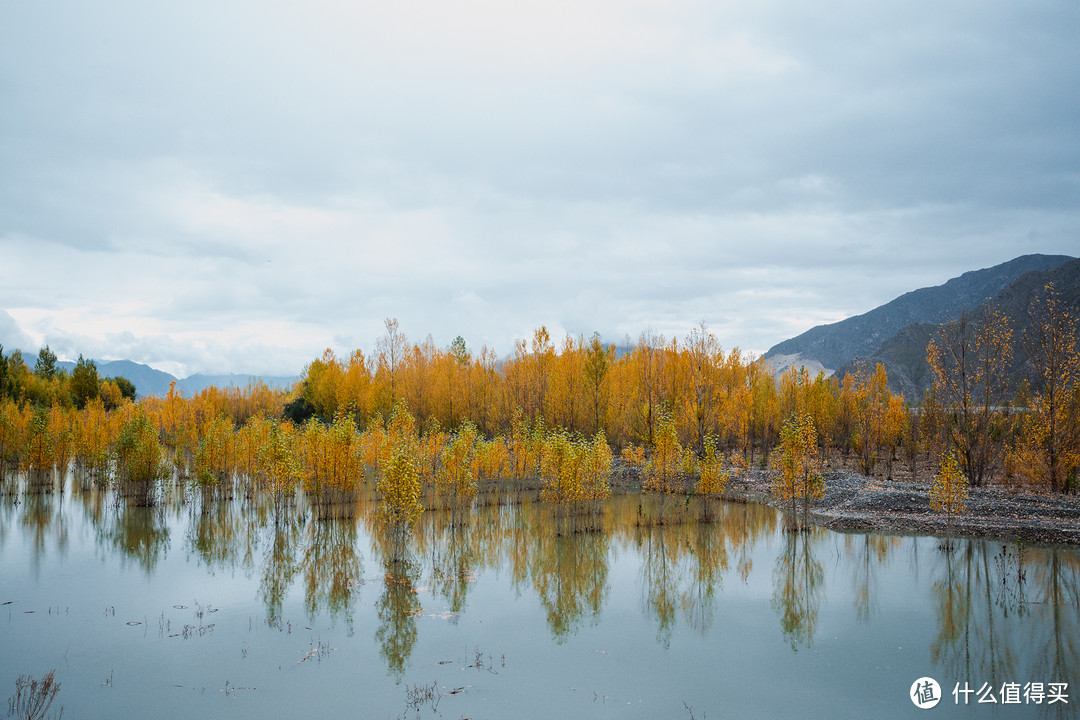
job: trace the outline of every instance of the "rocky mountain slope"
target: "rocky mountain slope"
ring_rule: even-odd
[[[985,304],[989,308],[1007,318],[1011,329],[1013,356],[1008,369],[1012,387],[1016,387],[1022,379],[1037,382],[1034,371],[1029,362],[1025,338],[1031,323],[1029,310],[1033,300],[1049,282],[1053,284],[1061,302],[1073,309],[1074,315],[1080,315],[1080,258],[1048,270],[1028,272],[1009,284]],[[929,341],[940,332],[941,326],[937,324],[918,323],[907,326],[881,344],[877,351],[857,361],[871,368],[878,362],[885,366],[892,390],[903,392],[907,398],[917,398],[932,385],[933,376],[926,358],[926,347]],[[854,372],[857,363],[848,363],[837,370],[839,374]],[[981,307],[972,310],[976,318],[981,311]]]
[[[997,295],[1027,272],[1052,270],[1073,259],[1069,256],[1032,254],[1019,257],[994,267],[968,272],[941,285],[912,291],[866,313],[834,323],[819,326],[774,346],[762,358],[771,361],[777,371],[791,365],[804,365],[812,370],[819,366],[829,372],[845,366],[858,358],[871,355],[901,330],[914,323],[938,324],[955,320],[963,312],[972,310]]]

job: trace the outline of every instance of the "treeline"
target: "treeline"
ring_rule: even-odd
[[[486,347],[474,352],[461,337],[442,349],[429,339],[413,344],[390,318],[371,358],[359,350],[342,359],[329,350],[309,364],[300,383],[287,394],[257,383],[244,388],[209,388],[188,399],[173,388],[165,398],[117,399],[110,387],[119,381],[98,379],[93,364],[82,359],[71,376],[55,371],[55,357],[44,348],[32,372],[16,353],[0,360],[0,472],[66,468],[72,462],[105,480],[160,478],[173,473],[213,488],[240,478],[247,490],[260,485],[284,499],[300,488],[321,507],[354,496],[366,472],[380,479],[390,470],[408,487],[396,512],[407,519],[418,504],[468,507],[480,487],[513,478],[539,481],[545,498],[558,501],[575,530],[593,525],[611,475],[632,467],[646,492],[719,497],[729,477],[749,467],[789,462],[796,447],[804,483],[825,464],[846,463],[891,479],[899,467],[913,479],[929,465],[932,474],[950,457],[975,487],[994,479],[1062,492],[1075,491],[1080,452],[1080,393],[1075,320],[1049,285],[1032,306],[1033,331],[1012,339],[1007,321],[990,313],[945,327],[926,351],[935,376],[934,388],[919,399],[892,394],[882,365],[837,378],[793,369],[774,379],[765,364],[735,349],[726,352],[704,325],[681,340],[643,332],[635,346],[620,351],[597,335],[564,338],[557,344],[542,326],[502,359]],[[1024,342],[1034,381],[1017,388],[1002,385],[1002,372],[1015,342]],[[656,521],[665,522],[662,500]]]
[[[125,400],[134,400],[136,396],[135,386],[125,377],[100,378],[95,362],[79,356],[75,368],[69,373],[57,366],[57,356],[47,345],[39,351],[33,371],[27,365],[20,350],[16,350],[6,357],[0,344],[0,398],[37,406],[84,407],[89,400],[100,398],[108,409],[113,409]]]

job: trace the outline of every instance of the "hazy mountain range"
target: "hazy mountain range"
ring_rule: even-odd
[[[225,387],[230,386],[245,387],[253,380],[260,380],[271,387],[289,389],[300,377],[262,376],[240,374],[208,375],[199,373],[181,379],[146,365],[127,360],[116,361],[95,361],[100,377],[125,377],[135,385],[137,394],[141,396],[157,395],[162,396],[168,393],[171,383],[176,381],[178,390],[189,398],[209,386]],[[57,366],[70,372],[76,364],[70,361],[58,361]],[[36,354],[24,356],[32,368]]]
[[[794,366],[807,367],[812,373],[822,369],[829,373],[846,374],[862,364],[872,368],[877,363],[885,364],[892,390],[903,392],[908,397],[918,397],[933,381],[926,357],[926,346],[945,323],[953,322],[966,312],[973,313],[985,304],[1006,316],[1012,328],[1014,352],[1009,371],[1016,380],[1029,375],[1022,341],[1028,324],[1028,309],[1035,293],[1052,281],[1063,301],[1074,307],[1080,307],[1080,261],[1067,256],[1026,255],[990,268],[968,272],[939,286],[912,291],[866,313],[831,324],[819,326],[774,346],[762,357],[771,362],[775,374]]]
[[[975,313],[984,303],[1006,316],[1012,325],[1014,353],[1009,370],[1016,380],[1031,374],[1022,340],[1028,324],[1028,310],[1035,293],[1052,281],[1062,300],[1080,313],[1080,260],[1068,256],[1035,254],[1022,256],[990,268],[967,272],[938,286],[913,290],[877,308],[839,322],[818,326],[774,346],[763,357],[777,376],[792,366],[807,368],[811,373],[844,374],[880,363],[886,367],[892,389],[915,399],[933,382],[926,356],[926,345],[946,323],[954,322],[963,313]],[[189,397],[210,386],[245,386],[258,379],[272,387],[288,389],[301,379],[297,376],[259,376],[244,374],[207,375],[199,373],[182,379],[131,360],[96,361],[100,377],[125,377],[133,383],[139,396],[165,395],[173,381],[184,395]],[[71,372],[76,363],[61,360],[58,366]],[[24,354],[30,365],[35,355]]]

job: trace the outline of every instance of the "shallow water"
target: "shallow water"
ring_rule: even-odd
[[[111,496],[70,482],[63,492],[7,494],[0,503],[0,702],[14,693],[16,677],[55,670],[65,717],[306,717],[336,714],[363,718],[577,718],[922,717],[908,695],[917,677],[934,677],[944,697],[932,712],[945,717],[1076,717],[1080,699],[1080,555],[1071,548],[1019,548],[1011,544],[960,539],[948,553],[937,538],[830,533],[785,534],[780,516],[763,505],[724,504],[715,523],[639,527],[639,496],[616,497],[606,506],[605,531],[556,537],[548,505],[503,500],[474,510],[465,527],[451,527],[446,513],[426,512],[416,532],[409,565],[389,565],[373,535],[373,505],[361,503],[355,520],[316,520],[298,508],[276,523],[272,508],[234,501],[210,501],[176,490],[157,508],[128,507]],[[1067,683],[1067,703],[1002,703],[1002,687],[1015,682]],[[993,687],[997,705],[955,699],[956,684]]]

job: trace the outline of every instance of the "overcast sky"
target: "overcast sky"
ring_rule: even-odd
[[[556,335],[599,332],[610,342],[651,330],[679,337],[704,320],[726,347],[758,352],[815,325],[863,312],[910,290],[1031,252],[1080,254],[1080,4],[1075,1],[746,2],[661,0],[404,0],[400,2],[192,0],[188,2],[10,0],[0,4],[0,344],[35,351],[45,341],[61,356],[137,360],[180,375],[201,371],[296,374],[324,348],[372,350],[386,316],[397,316],[408,338],[446,346],[456,335],[504,354],[543,323]]]

